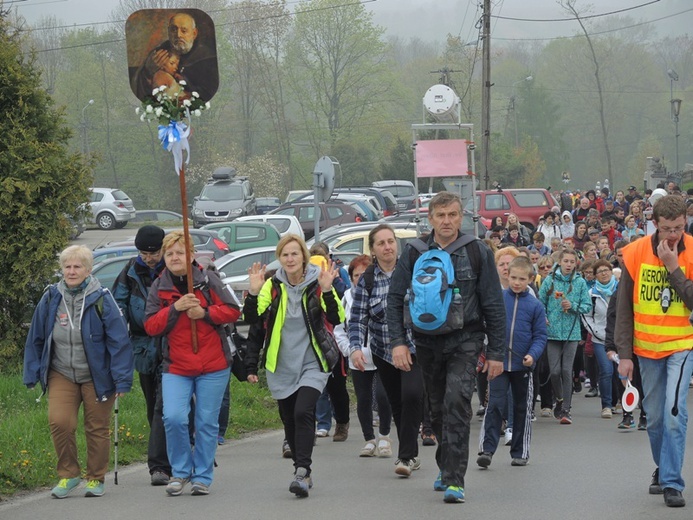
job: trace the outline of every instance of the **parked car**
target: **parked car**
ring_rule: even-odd
[[[230,252],[229,246],[219,237],[217,232],[213,230],[189,229],[189,231],[194,247],[196,251],[212,251],[214,258],[219,258]],[[132,236],[124,240],[109,242],[100,246],[95,249],[95,252],[102,248],[110,248],[130,246],[134,246],[135,237]],[[180,229],[164,229],[165,233],[167,234],[173,231],[183,231]]]
[[[492,221],[496,216],[501,216],[505,221],[509,213],[513,213],[517,215],[520,222],[530,229],[534,229],[538,224],[539,217],[554,206],[558,205],[549,190],[539,188],[523,189],[511,189],[504,189],[480,191],[476,191],[477,206],[479,214]],[[472,212],[474,202],[471,198],[467,203],[466,209]]]
[[[335,225],[347,222],[358,222],[361,218],[353,207],[345,203],[331,202],[326,203],[320,203],[319,207],[321,211],[319,225],[321,231]],[[291,203],[286,203],[269,214],[288,215],[292,215],[298,218],[304,233],[306,239],[313,237],[315,229],[314,228],[315,207],[314,203],[308,203],[295,202]]]
[[[416,188],[412,182],[403,180],[385,180],[372,182],[372,185],[377,188],[382,188],[390,192],[395,198],[397,202],[399,211],[404,211],[410,209],[415,208],[416,204],[417,196]]]
[[[299,221],[298,218],[292,215],[286,215],[267,214],[263,215],[255,215],[239,217],[235,220],[238,222],[263,222],[268,223],[275,227],[281,236],[289,233],[298,235],[303,239],[305,239],[304,233]]]
[[[370,254],[370,248],[368,242],[368,236],[371,230],[362,230],[334,237],[324,241],[329,247],[330,251],[339,252],[351,252],[359,254]],[[394,231],[398,246],[398,251],[401,252],[406,244],[418,236],[416,229],[410,229],[396,228]]]
[[[241,303],[244,299],[244,284],[248,284],[248,269],[256,262],[266,265],[275,259],[275,247],[266,247],[252,248],[232,252],[215,260],[214,263],[216,269],[220,274],[224,283],[232,288]]]
[[[333,260],[346,269],[347,269],[351,261],[362,253],[351,252],[347,251],[336,251],[336,250],[330,254],[331,259]],[[280,262],[277,258],[265,266],[267,271],[280,269]]]
[[[91,221],[96,223],[100,228],[106,230],[124,228],[128,221],[134,218],[136,214],[136,210],[131,199],[121,189],[105,188],[96,188],[90,188],[91,191],[89,204],[92,215]]]
[[[229,246],[230,251],[235,251],[252,248],[266,246],[276,246],[280,240],[280,236],[278,232],[271,224],[259,222],[240,222],[236,220],[232,222],[216,223],[205,225],[202,229],[204,230],[209,229],[217,232],[219,237]]]
[[[138,210],[135,217],[130,221],[134,223],[149,223],[164,226],[181,225],[183,220],[183,215],[172,211],[164,210]]]
[[[293,190],[289,191],[285,200],[285,203],[289,202],[293,202],[294,200],[298,199],[303,196],[310,193],[313,193],[313,190]]]
[[[409,222],[416,225],[416,210],[409,210],[391,217],[387,217],[384,221],[390,224],[397,222]],[[463,215],[463,219],[461,227],[461,231],[466,234],[474,234],[474,227],[473,214],[465,210]],[[419,222],[421,233],[427,233],[431,231],[431,227],[428,218],[428,208],[419,208]],[[477,235],[483,239],[491,224],[490,220],[480,216],[479,219],[479,226]]]
[[[106,259],[94,265],[91,274],[99,280],[102,286],[111,289],[113,286],[116,279],[127,263],[134,256],[138,254],[136,250],[134,254],[128,255],[118,256]]]
[[[336,195],[344,193],[359,193],[369,195],[377,200],[379,210],[382,211],[383,216],[390,216],[398,213],[397,202],[393,195],[389,191],[369,186],[365,187],[350,187],[336,188],[332,195]]]
[[[131,257],[138,254],[138,249],[133,245],[109,247],[101,247],[97,248],[92,251],[93,257],[93,262],[94,266],[107,260],[120,257]]]
[[[203,188],[199,196],[195,197],[192,206],[193,227],[198,228],[208,223],[230,221],[242,215],[251,215],[256,213],[256,203],[252,185],[247,177],[236,176],[236,169],[229,167],[216,168],[211,178]]]
[[[358,205],[357,211],[361,210],[364,214],[361,216],[366,217],[362,220],[373,221],[378,220],[383,217],[383,212],[376,198],[372,195],[361,193],[348,193],[340,192],[332,195],[328,202],[344,202],[353,206]],[[314,199],[314,193],[309,193],[296,199],[296,202],[312,202]]]
[[[281,205],[280,199],[276,197],[257,197],[256,200],[256,213],[260,215],[265,214],[275,209]]]

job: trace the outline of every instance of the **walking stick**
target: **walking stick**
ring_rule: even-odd
[[[114,444],[114,481],[115,485],[118,485],[118,461],[119,427],[118,423],[119,409],[119,397],[116,397],[114,407],[115,421]]]

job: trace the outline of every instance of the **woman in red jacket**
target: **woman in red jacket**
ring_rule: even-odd
[[[168,495],[179,496],[188,482],[192,482],[192,495],[207,495],[212,481],[214,460],[217,445],[218,419],[222,398],[229,381],[231,353],[220,326],[238,319],[240,311],[235,298],[221,281],[217,273],[202,269],[193,261],[193,293],[188,293],[187,287],[185,238],[183,232],[172,232],[164,238],[162,249],[166,268],[150,288],[145,313],[145,329],[150,336],[164,336],[162,387],[164,423],[167,443],[167,453],[172,469],[172,477],[166,488]],[[195,436],[194,451],[190,443],[188,431],[188,417],[192,395],[196,397],[194,424]],[[192,346],[192,319],[196,325],[197,349]],[[191,245],[190,258],[193,252]]]

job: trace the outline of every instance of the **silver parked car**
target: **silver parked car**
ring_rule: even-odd
[[[90,188],[91,194],[89,205],[92,213],[92,222],[94,222],[102,229],[107,230],[124,228],[128,221],[135,217],[136,211],[132,201],[122,190],[110,188]]]

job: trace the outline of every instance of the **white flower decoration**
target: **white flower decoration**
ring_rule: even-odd
[[[183,86],[187,85],[187,82],[184,80],[180,80],[178,83]]]
[[[153,107],[151,105],[147,105],[145,108],[146,113],[152,113],[153,111]]]
[[[205,109],[210,109],[211,107],[211,106],[210,102],[206,102],[205,105]]]
[[[201,115],[201,110],[198,109],[193,112],[195,116],[200,117]]]
[[[199,94],[195,91],[192,92],[192,97],[195,98],[199,98]]]
[[[191,102],[189,99],[185,99],[184,101],[183,99],[183,105],[187,107],[190,107],[192,103]]]

